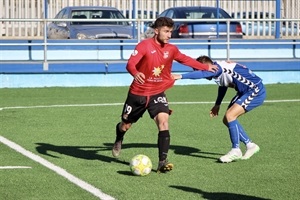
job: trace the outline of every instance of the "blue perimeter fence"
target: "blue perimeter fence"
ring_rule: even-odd
[[[136,40],[95,40],[91,41],[75,40],[48,40],[47,50],[45,52],[43,40],[0,40],[0,88],[37,87],[70,87],[93,86],[126,86],[131,83],[132,78],[125,69],[126,63],[138,41]],[[228,42],[225,40],[174,40],[170,41],[179,47],[180,51],[196,59],[199,55],[207,55],[211,57],[215,60],[225,60],[229,59],[242,63],[247,66],[263,78],[265,83],[300,83],[300,40],[232,40]],[[182,73],[190,71],[192,69],[176,62],[173,63],[173,73]],[[192,84],[211,84],[211,82],[204,80],[183,80],[176,83],[181,85]]]

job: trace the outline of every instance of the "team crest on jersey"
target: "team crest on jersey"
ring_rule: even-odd
[[[165,59],[169,57],[169,51],[165,51],[163,57]]]
[[[154,69],[152,71],[154,76],[156,77],[160,76],[161,73],[164,68],[164,65],[162,65],[158,67],[154,67]]]
[[[135,49],[132,54],[132,56],[136,56],[138,53],[137,49],[136,51]]]

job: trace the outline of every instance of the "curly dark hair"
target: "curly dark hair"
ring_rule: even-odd
[[[213,64],[213,62],[211,58],[207,56],[201,55],[203,56],[197,57],[199,58],[195,59],[201,63],[206,64]]]
[[[174,22],[171,18],[165,17],[159,17],[159,19],[158,17],[154,23],[153,22],[152,28],[159,28],[165,26],[170,27],[168,28],[173,28],[174,26]]]

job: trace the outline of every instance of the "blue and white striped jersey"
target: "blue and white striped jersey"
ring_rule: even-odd
[[[254,90],[258,84],[262,83],[262,79],[259,77],[248,68],[245,66],[238,63],[222,61],[217,61],[212,64],[219,66],[217,67],[219,67],[217,72],[201,71],[196,71],[184,74],[182,74],[182,79],[197,79],[206,78],[210,79],[210,78],[214,79],[216,83],[220,86],[227,87],[233,87],[239,93],[244,93],[250,90]]]

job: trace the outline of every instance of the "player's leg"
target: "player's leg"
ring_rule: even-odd
[[[158,141],[159,157],[159,161],[163,161],[167,159],[167,156],[170,144],[170,135],[169,131],[168,122],[169,114],[161,112],[162,113],[157,114],[155,118],[154,119],[159,131],[158,134]]]
[[[242,126],[242,125],[239,124],[239,122],[238,121],[239,131],[240,137],[240,141],[244,143],[246,147],[247,150],[246,151],[244,155],[241,159],[244,160],[244,159],[248,159],[253,155],[258,152],[259,152],[260,149],[258,145],[253,142],[252,141],[248,135],[247,135]]]
[[[225,114],[223,121],[227,125],[229,132],[230,138],[232,145],[231,149],[228,153],[221,157],[220,158],[219,160],[224,163],[232,162],[232,161],[240,159],[242,157],[242,153],[239,147],[240,136],[240,132],[237,119],[239,116],[245,113],[245,110],[239,105],[235,103],[230,107],[229,107]]]
[[[239,130],[239,134],[240,142],[242,142],[246,145],[250,142],[251,142],[250,138],[249,137],[244,130],[240,123],[237,121],[237,125]],[[223,121],[224,125],[227,126],[228,129],[228,123],[225,116],[224,115]]]
[[[124,137],[125,134],[127,130],[129,130],[132,124],[138,121],[138,120],[143,114],[146,110],[145,106],[147,102],[147,101],[146,97],[142,96],[135,95],[128,93],[127,99],[126,100],[124,104],[121,116],[121,122],[119,122],[116,126],[116,137],[112,150],[112,155],[117,158],[120,154]]]
[[[122,141],[123,143],[124,136],[127,130],[131,127],[131,123],[126,123],[122,121],[116,125],[116,137],[112,150],[112,154],[114,157],[118,157],[120,154],[122,146]]]
[[[258,145],[253,142],[252,141],[246,133],[243,128],[242,125],[239,124],[239,121],[238,124],[240,137],[240,141],[244,143],[247,149],[246,153],[242,157],[241,159],[243,160],[244,159],[248,159],[253,155],[258,152],[259,152],[260,149]]]
[[[266,97],[266,92],[264,87],[261,83],[255,90],[247,94],[249,96],[244,96],[247,98],[243,98],[244,101],[239,105],[243,106],[247,113],[248,112],[249,112],[255,108],[262,105]],[[251,158],[255,153],[259,152],[260,148],[257,144],[253,143],[250,139],[248,141],[244,142],[246,146],[246,151],[244,155],[241,159],[245,160]],[[244,135],[246,135],[245,133],[244,131]]]
[[[157,144],[158,144],[159,157],[158,172],[164,172],[169,171],[173,169],[173,164],[168,162],[167,157],[170,146],[170,135],[169,131],[168,122],[169,115],[170,114],[161,112],[161,113],[158,114],[154,119],[156,123],[159,128]]]
[[[160,93],[162,94],[155,95],[150,97],[148,108],[148,112],[149,112],[151,118],[153,118],[158,128],[158,139],[157,143],[158,147],[158,152],[159,162],[157,170],[158,173],[162,172],[166,172],[172,170],[173,168],[173,164],[168,162],[167,157],[170,146],[170,142],[169,123],[168,125],[170,111],[168,105],[168,103],[166,97],[164,93]]]
[[[246,133],[244,129],[241,124],[237,121],[237,125],[239,130],[239,135],[240,141],[244,143],[245,145],[249,143],[250,141],[251,143],[251,141],[249,137]]]

